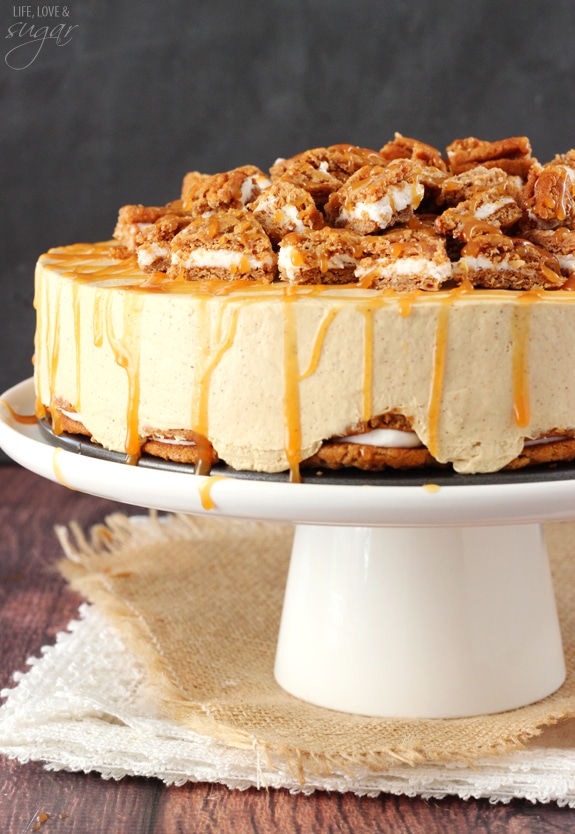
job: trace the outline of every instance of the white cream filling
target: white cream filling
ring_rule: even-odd
[[[447,280],[451,277],[451,262],[447,261],[439,264],[425,258],[416,256],[401,258],[389,263],[382,263],[375,259],[367,266],[358,265],[355,272],[359,280],[366,275],[374,273],[383,278],[405,277],[414,275],[431,277],[440,282]]]
[[[488,257],[484,255],[474,256],[465,255],[460,259],[459,264],[464,265],[473,270],[484,270],[507,271],[517,268],[513,266],[507,257],[496,263],[495,263]]]
[[[137,253],[137,258],[140,268],[144,268],[151,265],[160,258],[170,258],[170,245],[163,246],[154,242],[138,248]]]
[[[60,409],[61,413],[68,418],[77,422],[82,422],[82,417],[80,413],[76,412],[71,412],[64,409]]]
[[[271,185],[270,180],[260,175],[246,177],[241,186],[240,202],[244,205],[254,200],[260,191],[264,190]]]
[[[387,227],[395,215],[408,207],[417,208],[424,194],[424,186],[418,182],[414,184],[407,183],[402,186],[391,186],[383,197],[379,200],[371,202],[359,200],[349,212],[344,206],[339,217],[345,221],[369,219],[382,229]]]
[[[266,212],[273,213],[278,210],[277,197],[270,193],[259,196],[261,197],[257,201],[257,205],[253,209],[253,213],[256,217],[260,214]]]
[[[161,437],[152,437],[148,439],[153,442],[162,443],[168,445],[194,446],[197,444],[193,441],[182,439],[171,438]]]
[[[568,255],[559,254],[555,253],[560,265],[561,271],[570,274],[575,272],[575,255],[570,254]]]
[[[300,266],[295,266],[292,260],[292,256],[296,255],[296,261],[299,256],[299,251],[296,246],[281,244],[278,256],[278,266],[285,274],[289,280],[292,280],[303,270],[311,268],[307,263]],[[355,258],[345,253],[336,253],[327,260],[327,268],[335,270],[349,268],[355,268],[358,262]]]
[[[343,269],[352,267],[355,268],[357,264],[357,260],[348,254],[346,253],[337,253],[327,260],[327,265],[329,269]]]
[[[565,440],[574,439],[567,436],[552,436],[543,438],[528,440],[530,439],[525,439],[524,444],[525,447],[531,446],[542,445]]]
[[[288,280],[293,280],[298,273],[303,267],[296,267],[292,261],[292,256],[296,251],[294,246],[282,244],[279,249],[278,258],[278,268],[285,273]]]
[[[223,269],[233,271],[241,267],[242,271],[246,265],[251,269],[257,269],[267,266],[271,266],[273,262],[271,255],[263,259],[259,259],[245,252],[221,249],[205,249],[199,248],[184,254],[178,251],[172,252],[172,264],[186,268],[201,267]]]
[[[277,209],[284,215],[279,224],[282,226],[287,226],[295,232],[303,232],[306,228],[299,216],[299,211],[296,205],[290,204],[286,204]]]
[[[415,432],[402,431],[393,429],[376,429],[360,434],[343,437],[333,441],[336,443],[352,443],[387,448],[417,448],[423,445]]]
[[[283,229],[300,233],[304,232],[307,228],[300,218],[297,206],[293,204],[278,205],[277,198],[271,195],[257,202],[259,206],[252,212],[256,218],[263,214],[268,213],[273,216],[274,222]]]
[[[505,206],[514,202],[513,197],[502,197],[501,199],[493,202],[487,202],[476,207],[474,211],[474,216],[480,220],[484,220],[492,215]]]
[[[413,432],[403,431],[391,429],[378,429],[360,434],[343,437],[333,441],[335,443],[352,443],[387,448],[418,448],[423,446],[417,435]],[[524,445],[526,447],[572,439],[564,436],[554,436],[543,438],[530,440],[525,438]]]

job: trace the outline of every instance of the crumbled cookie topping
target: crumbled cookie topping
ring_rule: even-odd
[[[466,282],[477,287],[518,290],[571,288],[575,283],[575,148],[542,165],[533,155],[529,139],[519,136],[490,142],[473,137],[452,141],[444,156],[437,148],[398,133],[378,151],[346,144],[310,149],[287,159],[278,159],[267,173],[250,164],[212,175],[191,171],[184,176],[180,198],[162,207],[133,205],[121,207],[114,236],[122,245],[117,252],[135,254],[143,272],[165,272],[166,280],[239,279],[331,284],[356,283],[363,287],[434,291]]]

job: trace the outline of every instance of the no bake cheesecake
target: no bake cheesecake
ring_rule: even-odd
[[[430,145],[398,135],[378,151],[345,145],[314,149],[275,162],[268,173],[250,165],[212,176],[192,171],[185,176],[180,197],[164,206],[123,206],[112,241],[52,249],[38,260],[36,275],[35,381],[38,417],[51,420],[53,431],[79,433],[135,462],[142,453],[194,464],[204,474],[219,460],[236,469],[275,472],[289,470],[294,481],[309,467],[379,469],[442,466],[470,474],[575,458],[575,292],[575,152],[570,151],[543,165],[534,158],[525,136],[490,143],[473,138],[453,141],[444,155]]]

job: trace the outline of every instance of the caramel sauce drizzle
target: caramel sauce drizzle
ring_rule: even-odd
[[[399,311],[401,317],[408,317],[411,313],[413,304],[417,297],[418,290],[415,290],[398,295],[397,300]]]
[[[318,366],[325,338],[331,324],[342,308],[338,306],[332,308],[325,313],[315,337],[313,345],[311,358],[307,368],[299,377],[300,381],[310,377],[314,374]]]
[[[27,415],[16,412],[9,402],[2,398],[0,398],[0,404],[4,406],[8,411],[14,421],[21,424],[36,424],[38,419],[36,414]]]
[[[301,483],[300,466],[300,454],[302,445],[299,385],[300,373],[299,368],[295,311],[294,304],[297,297],[293,287],[287,287],[284,296],[284,370],[285,386],[284,409],[285,440],[284,446],[290,472],[290,482]]]
[[[97,289],[95,293],[93,313],[93,343],[95,347],[101,347],[103,343],[105,320],[105,311],[104,309],[105,295],[102,289]]]
[[[44,345],[44,334],[45,322],[44,309],[39,299],[40,289],[37,275],[36,275],[33,306],[36,312],[36,325],[34,337],[34,357],[36,381],[35,414],[39,420],[46,416],[46,409],[43,403],[43,398],[41,390],[41,374],[39,366],[41,355]]]
[[[424,194],[424,190],[419,188],[419,182],[417,177],[411,182],[411,197],[412,207],[414,211],[418,208],[423,198]]]
[[[571,180],[567,170],[564,170],[558,184],[558,193],[556,203],[556,215],[559,221],[563,222],[567,217],[569,209],[569,199],[572,190],[571,185]]]
[[[76,396],[74,406],[77,412],[81,412],[81,327],[80,318],[81,312],[80,307],[79,288],[80,284],[79,281],[74,281],[72,285],[72,297],[74,325],[74,337],[76,353]]]
[[[440,420],[447,347],[450,309],[453,298],[448,297],[441,302],[438,313],[436,335],[433,356],[433,364],[432,381],[428,409],[428,420],[429,436],[428,449],[435,458],[438,450],[439,425]]]
[[[374,280],[377,276],[378,272],[377,268],[372,268],[374,269],[369,270],[357,281],[356,286],[362,289],[370,289]]]
[[[224,355],[234,343],[240,306],[236,305],[230,308],[229,304],[219,308],[215,336],[215,347],[212,348],[211,322],[208,298],[203,298],[198,310],[200,323],[199,328],[202,335],[198,365],[195,370],[194,388],[191,419],[198,456],[195,473],[204,475],[210,472],[213,460],[213,448],[208,440],[209,422],[209,397],[211,377]],[[222,337],[222,325],[224,313],[227,309],[231,309],[226,332]]]
[[[511,325],[512,361],[512,381],[513,415],[517,427],[525,428],[529,425],[530,419],[529,361],[528,356],[532,304],[539,297],[537,293],[528,292],[519,298],[516,307],[512,312]]]
[[[198,491],[202,507],[204,510],[209,511],[216,508],[216,505],[211,494],[212,489],[215,483],[222,480],[227,480],[226,476],[220,475],[206,477],[198,487]]]
[[[474,236],[482,234],[500,234],[501,230],[499,226],[487,222],[479,219],[471,215],[462,222],[461,236],[468,245]],[[476,243],[473,252],[471,246],[465,245],[461,254],[476,256],[480,250],[477,247]]]
[[[69,489],[76,491],[75,488],[70,485],[64,476],[59,460],[60,455],[64,452],[64,449],[57,447],[53,449],[52,462],[52,468],[57,482],[61,485]]]
[[[127,463],[135,465],[141,456],[141,443],[139,435],[140,375],[139,325],[143,303],[142,297],[137,294],[133,295],[127,294],[123,314],[123,330],[121,336],[117,335],[114,330],[112,303],[115,297],[110,293],[106,299],[105,317],[106,321],[106,332],[109,344],[112,349],[116,363],[127,372],[128,392],[126,407],[126,432],[125,449],[127,456]]]
[[[57,284],[56,305],[53,328],[53,332],[50,339],[49,327],[47,328],[46,337],[46,355],[48,363],[49,387],[51,393],[56,390],[56,383],[60,354],[60,340],[61,284]],[[59,435],[63,432],[61,415],[59,410],[56,406],[52,396],[50,396],[50,403],[48,407],[52,423],[52,429],[55,435]],[[48,305],[49,294],[47,286],[46,299]]]

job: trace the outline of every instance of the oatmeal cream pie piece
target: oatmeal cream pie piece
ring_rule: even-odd
[[[446,149],[450,169],[452,173],[457,174],[479,165],[489,168],[497,167],[512,175],[518,175],[525,179],[531,167],[537,161],[532,157],[530,141],[526,136],[508,138],[491,142],[473,137],[455,140]]]
[[[571,149],[565,153],[561,154],[557,154],[552,161],[552,164],[562,164],[575,169],[575,149]]]
[[[193,210],[197,214],[225,207],[239,208],[254,200],[262,191],[270,185],[270,180],[260,169],[252,165],[245,165],[229,171],[207,176],[191,172],[185,175],[182,190],[182,205],[187,210]]]
[[[336,469],[353,467],[365,471],[382,471],[388,468],[397,469],[416,469],[424,466],[429,467],[445,468],[449,465],[438,463],[425,446],[381,446],[361,443],[362,438],[359,434],[353,443],[342,441],[335,442],[331,441],[325,442],[314,456],[301,463],[302,468],[317,468]],[[515,470],[534,465],[572,461],[575,457],[575,439],[571,436],[560,436],[552,438],[542,438],[526,444],[521,454],[504,467],[504,471]]]
[[[197,217],[171,241],[171,265],[168,273],[169,277],[190,280],[218,279],[222,280],[249,279],[268,283],[274,280],[276,268],[276,257],[270,240],[257,220],[245,208],[214,211],[211,215]]]
[[[269,171],[273,182],[280,179],[302,188],[312,196],[318,208],[323,208],[331,193],[337,190],[351,175],[364,166],[385,165],[385,161],[376,151],[348,144],[340,144],[322,148],[316,148],[305,151],[289,159],[278,159]]]
[[[541,166],[533,167],[525,186],[524,197],[524,204],[528,212],[529,218],[537,227],[551,229],[566,226],[570,228],[575,228],[575,168],[568,164],[559,163],[554,161]]]
[[[503,470],[517,470],[529,466],[571,461],[575,459],[575,439],[573,439],[572,432],[564,432],[558,431],[554,437],[543,437],[526,443],[520,455],[505,466]]]
[[[318,229],[323,227],[324,220],[312,197],[307,191],[281,178],[264,191],[248,207],[260,223],[272,241],[275,245],[287,234],[293,232],[302,232],[306,229]]]
[[[543,230],[537,229],[529,230],[523,233],[523,237],[540,247],[554,254],[559,262],[562,274],[567,278],[575,277],[575,230],[571,230],[564,227],[561,227],[555,230]]]
[[[343,143],[329,146],[326,150],[326,158],[328,165],[328,170],[344,183],[352,174],[367,165],[385,165],[385,160],[380,153],[374,150],[350,144]]]
[[[280,177],[274,178],[272,182],[282,181],[307,192],[312,198],[318,209],[322,208],[332,193],[341,187],[341,181],[327,170],[327,163],[325,168],[315,167],[307,161],[297,161],[284,171]]]
[[[113,237],[133,252],[136,248],[141,232],[151,226],[162,216],[169,213],[180,214],[184,213],[180,203],[176,201],[165,206],[126,205],[120,208],[116,225],[113,233]]]
[[[559,289],[565,280],[561,275],[559,262],[555,255],[522,238],[512,238],[502,234],[480,234],[472,238],[462,249],[460,260],[452,265],[452,276],[457,280],[467,279],[473,286],[491,289],[527,290],[536,288]]]
[[[343,143],[329,146],[310,149],[287,159],[278,159],[270,169],[270,175],[273,181],[283,176],[291,167],[306,164],[319,171],[329,174],[337,179],[340,183],[345,181],[355,172],[366,165],[385,165],[386,161],[377,151],[350,144]]]
[[[182,202],[193,192],[199,189],[212,178],[213,175],[203,173],[196,171],[192,171],[185,174],[182,182],[181,193],[181,200]]]
[[[331,195],[325,207],[326,217],[331,226],[344,227],[360,234],[368,234],[385,229],[395,223],[408,221],[420,204],[426,190],[420,179],[420,166],[410,160],[399,159],[391,162],[386,167],[372,166],[365,166],[352,175],[342,187]]]
[[[417,289],[426,290],[439,290],[444,282],[451,278],[451,262],[446,252],[445,240],[433,233],[433,229],[421,229],[396,229],[379,236],[365,236],[362,242],[364,253],[355,273],[361,287],[378,289],[389,288],[401,292]]]
[[[56,397],[52,399],[51,408],[49,414],[53,421],[53,425],[57,424],[60,430],[72,434],[80,434],[91,438],[91,433],[84,425],[82,421],[82,415],[66,400],[60,397]]]
[[[512,193],[507,193],[506,185],[503,183],[497,186],[476,191],[467,199],[445,210],[435,221],[436,228],[439,233],[445,235],[450,235],[464,241],[469,239],[478,232],[492,232],[496,233],[501,229],[509,229],[523,217],[523,212]]]
[[[217,454],[211,443],[205,438],[198,436],[194,431],[183,429],[151,432],[142,445],[142,452],[174,462],[206,466],[208,470],[214,464],[218,463],[219,459]]]
[[[363,253],[361,236],[350,231],[325,227],[319,230],[309,230],[302,233],[291,233],[284,237],[280,243],[278,259],[278,267],[281,278],[293,284],[342,284],[355,282],[354,271]]]
[[[385,159],[389,161],[405,158],[415,160],[419,162],[424,166],[429,166],[434,167],[442,171],[447,171],[447,165],[440,152],[437,148],[422,142],[418,140],[406,137],[396,131],[394,136],[394,140],[389,142],[380,149],[379,154]]]
[[[354,468],[364,471],[379,472],[388,469],[404,470],[415,469],[430,466],[444,468],[431,454],[426,447],[410,448],[378,446],[367,444],[363,445],[357,442],[343,442],[329,443],[323,444],[313,456],[302,462],[302,468],[323,468],[331,470],[336,470],[344,468]]]
[[[441,205],[453,206],[472,197],[476,192],[496,188],[502,188],[506,194],[513,196],[517,203],[521,202],[523,194],[524,182],[520,177],[507,174],[504,170],[496,167],[489,168],[482,165],[478,165],[459,174],[447,176],[442,182],[438,202]]]
[[[192,221],[192,215],[184,213],[167,213],[158,218],[154,223],[141,230],[137,238],[136,253],[139,267],[146,273],[159,272],[165,272],[169,269],[171,262],[171,242],[176,235]]]

